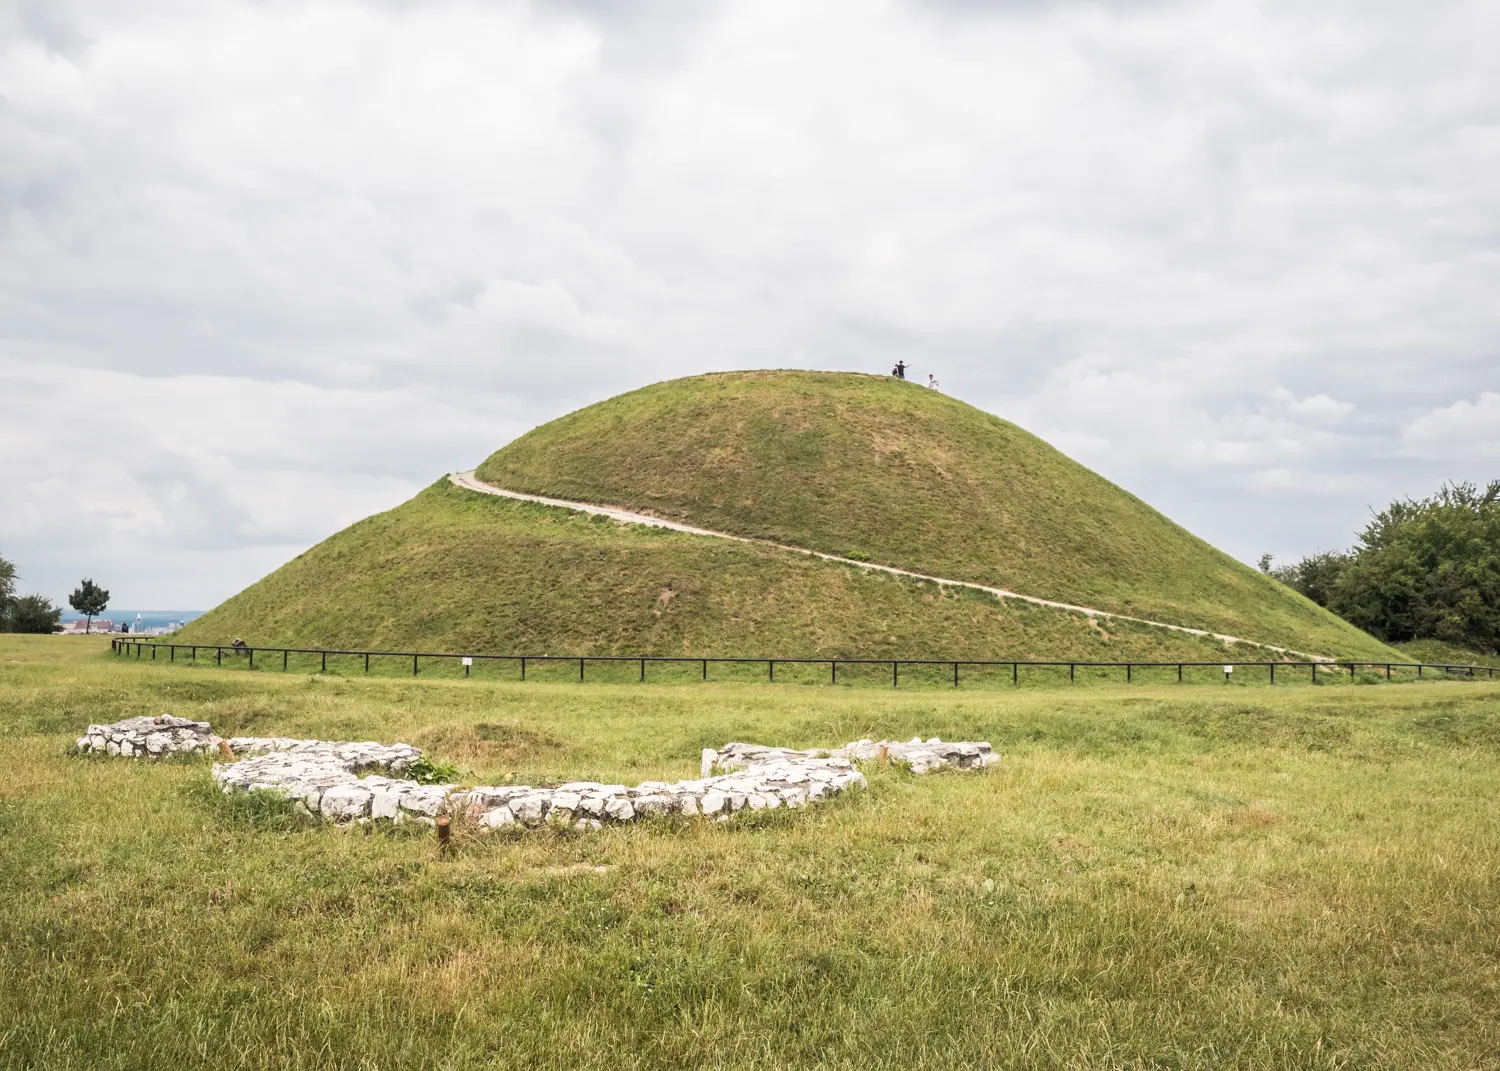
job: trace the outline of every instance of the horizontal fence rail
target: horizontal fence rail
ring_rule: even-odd
[[[149,649],[152,661],[162,649],[174,663],[182,650],[185,659],[197,663],[200,652],[211,652],[216,665],[223,665],[226,653],[232,658],[244,658],[253,669],[257,658],[280,656],[282,671],[288,671],[291,655],[319,656],[321,673],[328,670],[328,658],[363,658],[363,672],[370,673],[371,659],[410,661],[412,676],[420,675],[422,659],[432,664],[461,664],[467,679],[472,665],[483,662],[517,664],[520,680],[526,680],[528,665],[555,663],[576,664],[579,682],[585,681],[587,663],[639,664],[639,681],[646,682],[648,664],[701,665],[701,680],[708,680],[711,665],[764,665],[768,682],[775,682],[776,666],[827,666],[830,683],[838,683],[839,667],[890,667],[892,687],[899,687],[901,667],[940,667],[951,672],[953,688],[960,685],[961,669],[1009,669],[1013,685],[1020,683],[1022,669],[1067,668],[1070,681],[1075,681],[1078,669],[1124,669],[1127,682],[1132,682],[1138,669],[1176,669],[1177,681],[1182,682],[1184,669],[1223,668],[1226,681],[1236,669],[1267,669],[1269,683],[1276,684],[1278,669],[1285,680],[1291,670],[1305,670],[1313,682],[1328,674],[1347,672],[1352,680],[1362,668],[1391,680],[1395,670],[1415,670],[1419,679],[1429,670],[1452,676],[1494,678],[1497,667],[1469,664],[1349,661],[1102,661],[765,657],[637,655],[511,655],[307,648],[253,647],[241,644],[178,644],[123,638],[112,639],[112,652],[140,660]]]

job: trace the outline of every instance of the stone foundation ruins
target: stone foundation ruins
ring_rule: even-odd
[[[428,785],[403,777],[423,753],[410,745],[244,737],[225,740],[213,734],[208,723],[164,716],[131,719],[108,726],[92,725],[76,745],[80,752],[158,759],[181,754],[219,754],[234,760],[215,764],[211,773],[224,792],[275,791],[296,801],[300,810],[337,823],[379,820],[432,822],[439,814],[466,815],[485,829],[552,824],[588,830],[657,814],[724,818],[738,811],[800,807],[833,797],[866,781],[854,762],[880,759],[901,763],[918,775],[942,768],[981,769],[1000,760],[987,742],[946,743],[936,738],[905,742],[860,740],[837,749],[805,751],[740,743],[703,751],[700,778],[675,782],[644,782],[634,787],[579,781],[553,787]]]

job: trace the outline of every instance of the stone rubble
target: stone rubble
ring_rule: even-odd
[[[190,720],[168,715],[129,718],[111,725],[89,725],[84,736],[78,738],[75,747],[82,754],[121,755],[128,757],[159,759],[180,754],[205,754],[218,752],[220,738],[213,734],[209,723]]]
[[[213,765],[212,775],[224,792],[275,791],[294,799],[307,813],[340,823],[376,820],[432,822],[440,814],[465,815],[485,829],[554,825],[583,829],[663,815],[706,816],[725,821],[733,812],[803,807],[867,783],[855,763],[884,756],[920,775],[942,768],[981,769],[1000,761],[987,742],[946,743],[936,738],[905,742],[859,740],[837,749],[800,750],[740,743],[703,751],[700,778],[675,782],[644,782],[636,786],[578,781],[550,787],[425,785],[402,776],[423,753],[411,745],[244,737],[224,741],[237,760]],[[206,723],[170,718],[138,718],[112,726],[90,726],[78,750],[150,758],[172,753],[219,751],[221,742]]]

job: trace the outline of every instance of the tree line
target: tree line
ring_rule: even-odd
[[[62,608],[54,605],[51,600],[39,594],[16,595],[16,585],[19,578],[15,564],[0,556],[0,632],[48,634],[60,631]],[[85,578],[70,596],[69,603],[75,611],[85,616],[87,620],[86,630],[91,629],[93,617],[108,608],[109,592],[98,585],[91,579]]]
[[[1446,484],[1430,499],[1397,501],[1374,516],[1351,550],[1320,552],[1293,564],[1275,566],[1269,554],[1261,557],[1260,569],[1381,640],[1393,642],[1432,638],[1482,652],[1500,653],[1500,483],[1499,479],[1482,488],[1467,482]]]

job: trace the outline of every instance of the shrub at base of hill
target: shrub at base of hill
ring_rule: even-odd
[[[1500,480],[1482,490],[1470,483],[1444,485],[1432,499],[1397,501],[1374,518],[1351,553],[1321,553],[1270,573],[1374,636],[1393,642],[1429,639],[1483,653],[1500,651]]]
[[[41,595],[27,595],[16,599],[12,605],[9,617],[9,630],[16,633],[35,634],[50,634],[61,630],[60,616],[62,611]]]
[[[7,630],[9,617],[15,600],[16,567],[13,563],[0,556],[0,633]]]

